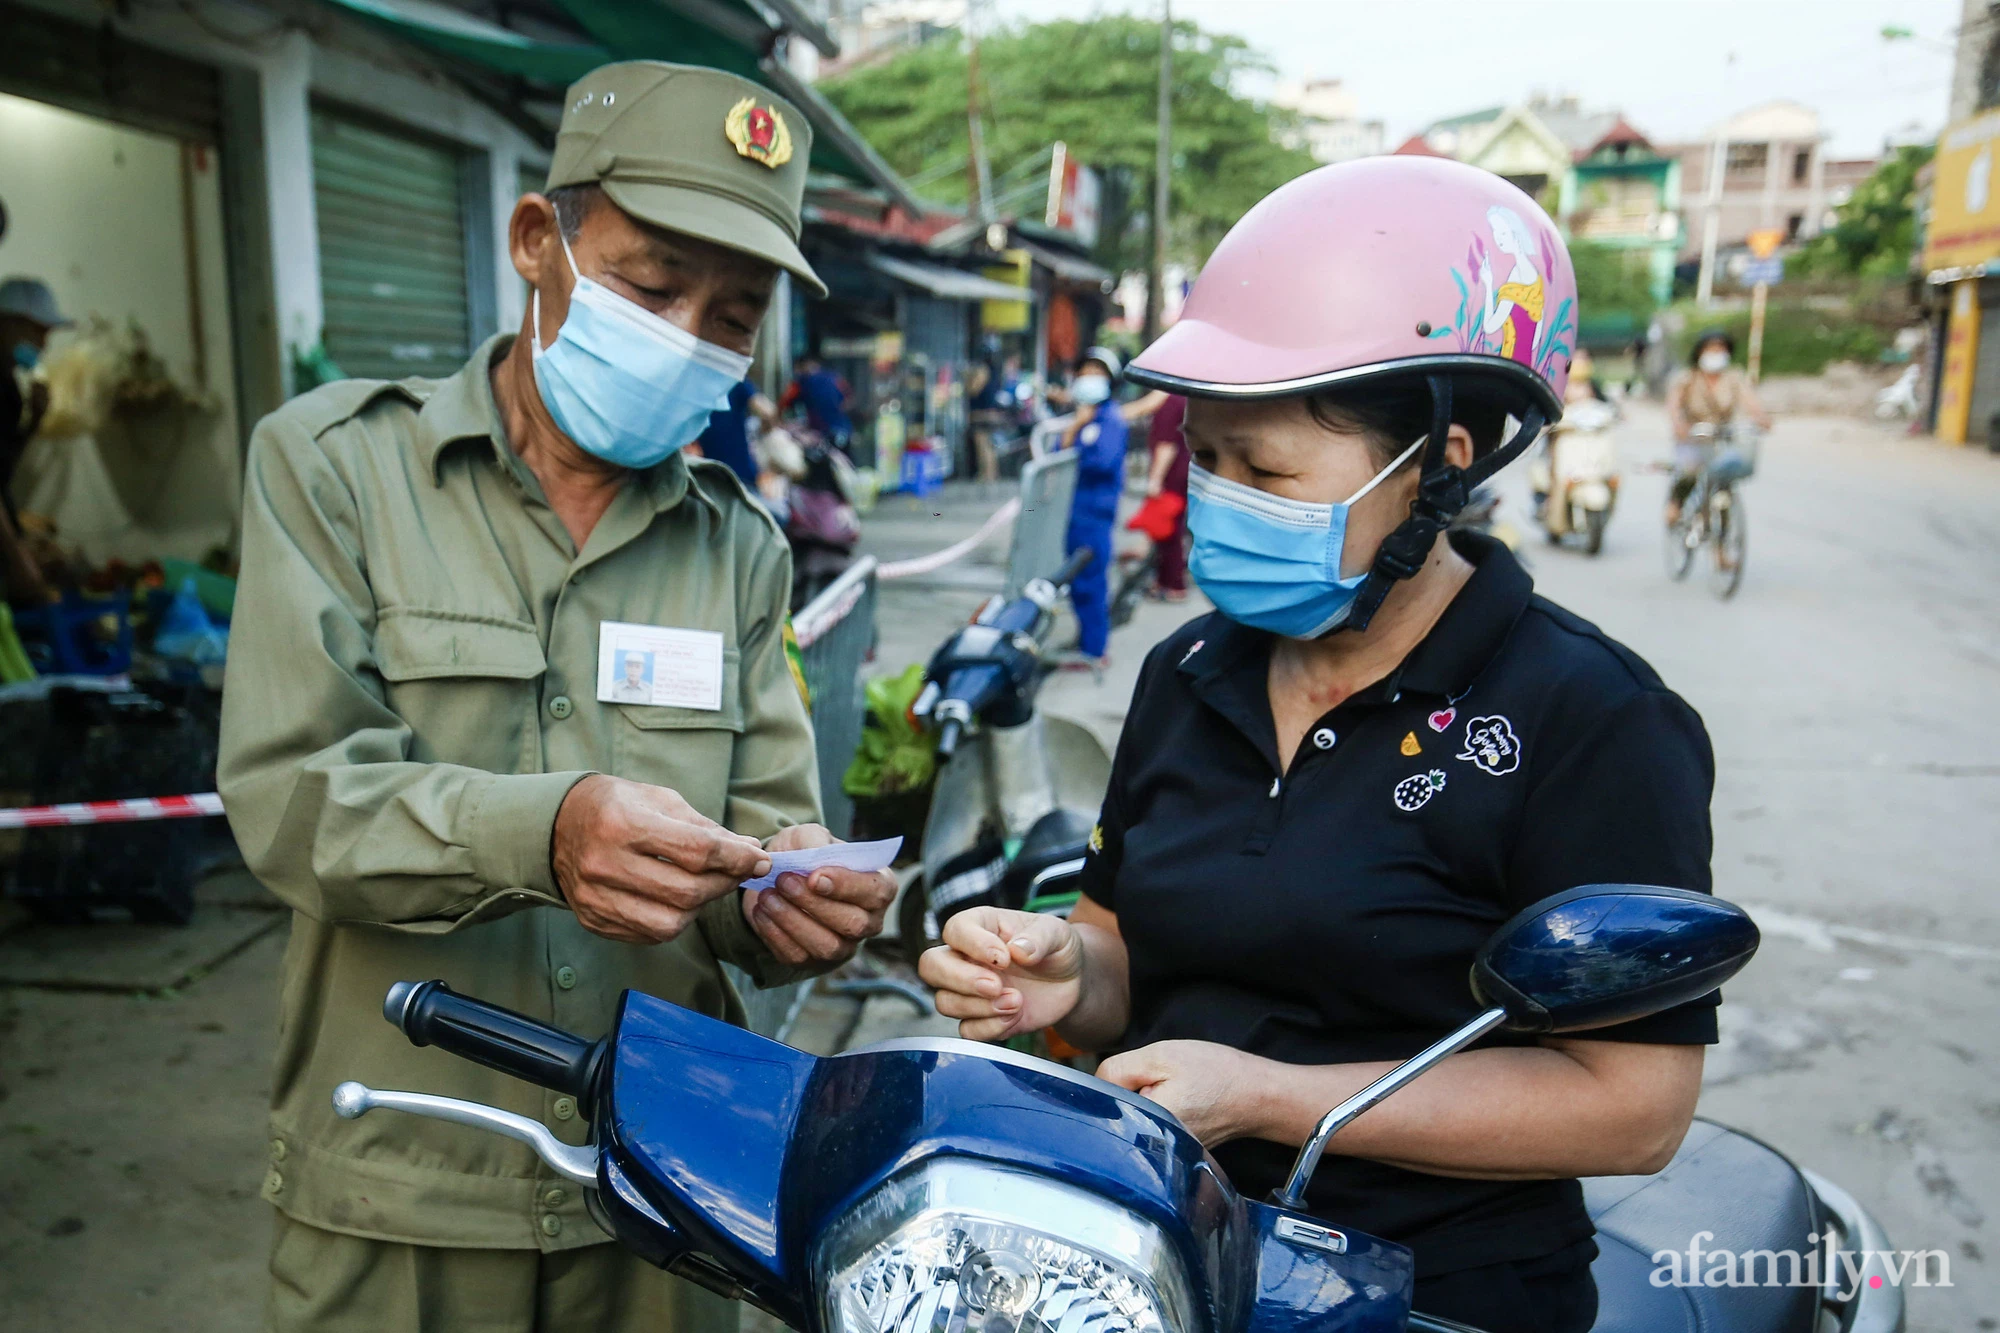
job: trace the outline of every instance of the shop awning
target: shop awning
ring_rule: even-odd
[[[1111,280],[1113,275],[1107,270],[1086,260],[1017,237],[1013,244],[1029,253],[1035,262],[1049,269],[1059,277],[1070,281],[1092,285],[1098,285]]]
[[[585,41],[557,42],[533,38],[436,0],[323,0],[403,39],[444,57],[560,89],[602,63],[622,59],[660,59],[717,68],[755,80],[795,102],[814,126],[813,169],[872,185],[909,212],[925,209],[903,180],[821,94],[768,54],[782,31],[745,0],[557,0],[582,31]],[[823,50],[832,42],[819,25],[792,28],[789,21],[797,6],[776,6],[780,20]]]
[[[997,301],[1020,302],[1030,299],[1030,293],[1024,288],[995,281],[980,275],[949,267],[899,259],[878,253],[868,256],[870,266],[887,275],[943,298],[968,301]]]

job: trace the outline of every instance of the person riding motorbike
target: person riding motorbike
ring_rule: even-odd
[[[1475,485],[1521,454],[1561,411],[1575,325],[1576,279],[1559,232],[1531,198],[1496,176],[1449,160],[1384,156],[1326,167],[1286,184],[1251,210],[1216,248],[1175,324],[1127,373],[1134,382],[1187,395],[1193,577],[1218,609],[1169,636],[1144,664],[1069,919],[980,906],[953,917],[919,969],[966,1038],[991,1041],[1050,1027],[1077,1048],[1110,1054],[1097,1073],[1170,1108],[1250,1198],[1274,1188],[1326,1109],[1471,1017],[1466,969],[1493,927],[1538,898],[1598,881],[1710,890],[1712,751],[1700,719],[1633,652],[1533,592],[1529,576],[1497,540],[1445,529]],[[1595,1320],[1594,1243],[1577,1176],[1659,1171],[1687,1132],[1716,1023],[1713,995],[1645,1020],[1568,1036],[1485,1040],[1339,1131],[1305,1192],[1314,1215],[1413,1247],[1417,1309],[1500,1333],[1583,1333]]]
[[[1720,428],[1732,422],[1739,411],[1747,415],[1760,429],[1769,430],[1771,422],[1747,376],[1733,365],[1735,346],[1732,335],[1719,328],[1702,331],[1690,352],[1690,365],[1668,389],[1667,406],[1674,447],[1674,476],[1665,518],[1670,527],[1679,523],[1682,508],[1708,461],[1708,452],[1694,437],[1694,427],[1704,425]]]

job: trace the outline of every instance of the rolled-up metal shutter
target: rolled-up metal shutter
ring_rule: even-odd
[[[315,106],[312,113],[312,146],[326,352],[347,375],[370,378],[449,375],[462,366],[470,351],[465,212],[460,151],[451,147],[422,141]]]

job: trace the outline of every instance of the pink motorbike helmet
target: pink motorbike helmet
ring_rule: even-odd
[[[1576,278],[1567,250],[1552,221],[1528,194],[1488,171],[1446,159],[1386,155],[1324,167],[1288,182],[1254,206],[1218,244],[1190,293],[1178,322],[1136,358],[1127,371],[1129,381],[1195,398],[1250,399],[1299,396],[1411,376],[1429,384],[1435,421],[1423,456],[1422,484],[1410,518],[1385,542],[1347,625],[1363,629],[1394,580],[1412,576],[1475,486],[1524,451],[1547,424],[1560,418],[1578,323]],[[1500,403],[1521,425],[1462,471],[1444,464],[1443,447],[1457,392]]]

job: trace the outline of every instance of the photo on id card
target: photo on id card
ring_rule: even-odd
[[[597,690],[598,701],[632,705],[663,706],[714,711],[721,709],[723,680],[723,634],[711,631],[672,628],[622,622],[601,622]]]

